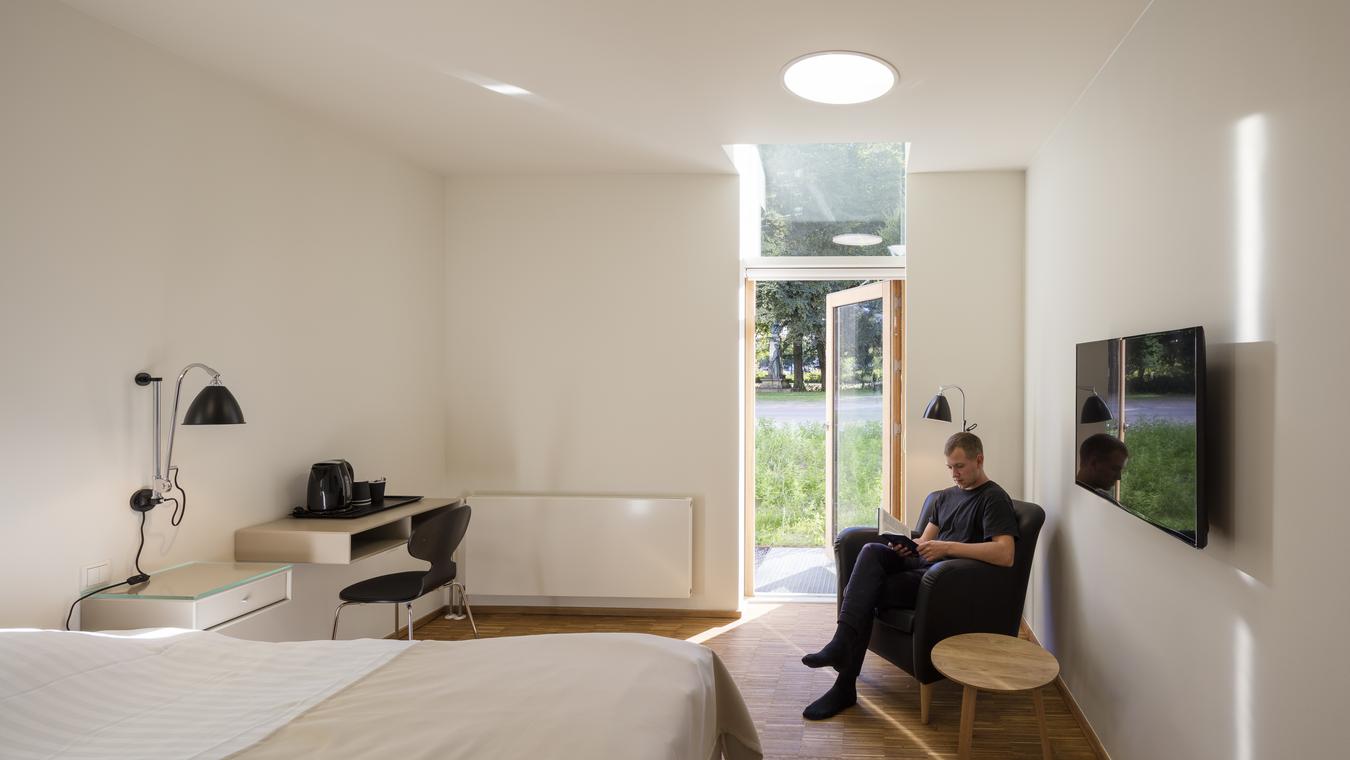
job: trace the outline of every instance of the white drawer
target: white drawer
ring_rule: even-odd
[[[283,571],[197,600],[195,614],[195,629],[205,630],[288,598],[288,587],[289,571]]]

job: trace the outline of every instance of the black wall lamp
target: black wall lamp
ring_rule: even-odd
[[[1085,401],[1080,412],[1080,424],[1093,424],[1111,421],[1113,417],[1108,406],[1092,386],[1077,386],[1078,390],[1088,391],[1090,395]]]
[[[962,400],[962,432],[968,432],[976,428],[978,424],[968,424],[966,418],[966,399],[964,391],[959,385],[945,385],[939,387],[938,393],[930,400],[923,414],[924,418],[948,422],[953,421],[949,403],[944,394],[946,390],[955,389],[961,392]]]
[[[146,512],[166,500],[166,496],[176,488],[181,491],[177,484],[177,469],[172,460],[182,382],[187,373],[196,367],[212,375],[212,381],[200,391],[187,409],[183,421],[184,425],[208,425],[241,424],[245,422],[240,406],[234,396],[220,381],[220,373],[208,366],[200,363],[191,363],[178,376],[173,403],[167,456],[161,465],[161,450],[160,385],[163,380],[143,371],[134,377],[137,386],[151,385],[153,391],[154,455],[154,479],[151,487],[139,489],[132,494],[130,501],[131,508],[139,512]],[[177,525],[182,516],[177,515],[172,524]],[[181,508],[185,511],[185,495]]]

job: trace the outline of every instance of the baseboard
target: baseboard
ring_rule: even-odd
[[[1061,676],[1057,676],[1054,682],[1069,709],[1099,760],[1111,760],[1099,737],[1091,725]],[[1027,624],[1025,620],[1021,620],[1021,629],[1024,635],[1039,646],[1041,645],[1034,633]]]
[[[417,628],[430,621],[438,618],[446,613],[449,609],[448,605],[444,605],[429,613],[418,618],[414,622],[413,628],[415,634]],[[407,626],[402,626],[395,632],[385,636],[385,639],[407,639]]]
[[[648,617],[694,618],[708,618],[728,620],[736,620],[741,618],[741,612],[737,610],[696,610],[672,608],[630,608],[512,605],[473,605],[472,609],[476,613],[543,615]]]

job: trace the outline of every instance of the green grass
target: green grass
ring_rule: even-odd
[[[825,533],[825,427],[823,423],[788,423],[761,418],[756,424],[756,529],[755,544],[761,546],[819,547],[828,545]],[[840,478],[838,489],[840,526],[872,524],[881,499],[881,421],[866,421],[848,424],[842,430],[838,455]]]
[[[1129,449],[1129,458],[1121,483],[1120,501],[1129,509],[1172,530],[1187,533],[1195,532],[1196,482],[1196,428],[1194,423],[1158,422],[1133,423],[1127,428],[1126,443]]]

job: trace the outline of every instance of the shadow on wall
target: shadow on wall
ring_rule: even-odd
[[[1207,359],[1208,400],[1207,405],[1206,487],[1210,522],[1210,552],[1213,557],[1267,586],[1273,582],[1274,534],[1274,492],[1276,373],[1276,350],[1273,342],[1210,344]]]

